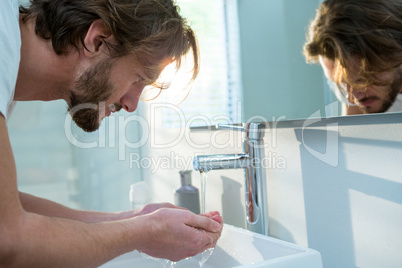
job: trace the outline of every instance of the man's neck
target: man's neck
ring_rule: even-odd
[[[74,75],[75,71],[73,67],[77,58],[76,53],[71,53],[67,56],[63,55],[56,55],[52,47],[51,41],[43,39],[35,34],[34,27],[35,20],[31,19],[24,23],[20,21],[21,37],[22,41],[20,65],[19,70],[14,98],[15,101],[21,101],[38,100],[47,101],[59,99],[63,99],[68,100],[69,96],[69,89],[74,81]]]

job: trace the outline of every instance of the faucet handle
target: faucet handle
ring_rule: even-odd
[[[246,132],[247,130],[245,126],[243,125],[245,124],[237,125],[221,124],[217,124],[216,127],[216,129],[225,130],[233,130],[237,131]]]

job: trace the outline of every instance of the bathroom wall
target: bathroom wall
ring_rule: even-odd
[[[358,116],[335,118],[272,122],[265,133],[268,205],[270,220],[270,235],[288,241],[321,251],[325,268],[338,267],[400,267],[402,260],[400,253],[402,246],[402,233],[400,228],[402,221],[402,114],[379,114],[381,115]],[[225,223],[244,227],[245,216],[243,172],[238,170],[230,171],[213,171],[209,173],[207,187],[207,210],[218,210],[223,214]],[[189,169],[192,155],[198,154],[241,153],[241,135],[227,131],[186,132],[189,137],[181,139],[176,145],[164,150],[151,150],[155,157],[173,159],[172,152],[177,158],[187,159]],[[184,167],[174,166],[167,168],[160,166],[147,176],[152,183],[154,201],[173,201],[173,191],[179,184],[178,171]],[[193,184],[199,187],[199,175],[193,171]],[[164,134],[176,138],[178,133],[171,130]],[[209,145],[204,148],[195,148],[194,144]]]
[[[287,161],[286,169],[272,168],[267,170],[268,198],[271,230],[270,235],[319,250],[323,256],[324,267],[400,267],[402,258],[399,253],[402,246],[402,233],[400,228],[402,221],[402,168],[401,164],[402,154],[402,114],[383,114],[377,115],[347,117],[319,120],[279,122],[275,130],[268,134],[267,139],[271,141],[268,151]]]

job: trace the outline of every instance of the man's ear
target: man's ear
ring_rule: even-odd
[[[106,51],[103,50],[106,49],[105,43],[105,39],[111,37],[111,34],[107,29],[105,25],[102,20],[98,19],[93,22],[89,28],[86,35],[84,39],[84,52],[87,57],[93,57],[102,53]]]

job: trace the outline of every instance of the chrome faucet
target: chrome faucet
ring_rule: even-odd
[[[268,235],[268,212],[266,188],[265,170],[262,165],[264,154],[264,143],[263,141],[265,124],[260,123],[249,123],[242,126],[217,124],[216,128],[230,130],[241,131],[245,133],[243,140],[243,154],[237,154],[200,155],[195,157],[193,161],[194,170],[201,172],[207,172],[212,170],[225,169],[234,169],[243,168],[245,172],[245,203],[246,209],[247,229],[251,231],[263,234]]]

